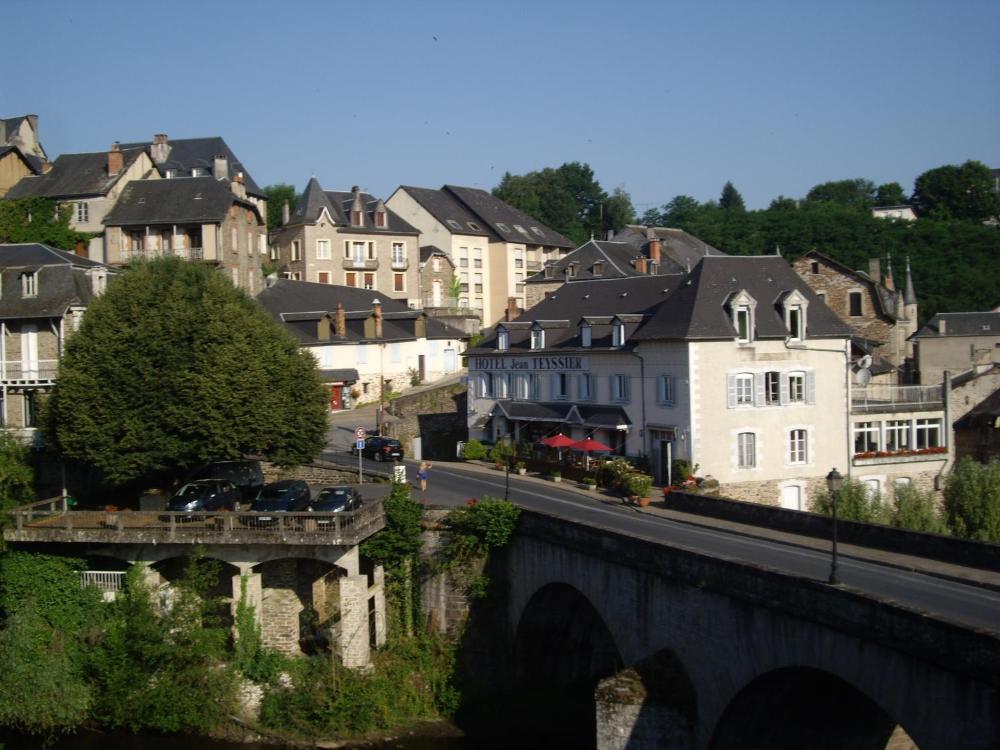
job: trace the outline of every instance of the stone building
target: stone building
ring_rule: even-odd
[[[483,190],[446,184],[439,190],[401,185],[387,201],[387,205],[420,231],[422,243],[440,248],[453,260],[460,282],[459,307],[479,311],[483,324],[491,324],[504,317],[509,298],[513,297],[520,308],[525,307],[525,279],[540,270],[545,262],[556,260],[574,247],[570,240],[540,222]],[[425,290],[422,304],[427,305],[432,290]]]
[[[957,461],[967,456],[984,463],[1000,458],[1000,387],[954,423],[955,443],[955,456]]]
[[[213,176],[176,178],[133,181],[122,191],[115,206],[102,220],[106,228],[105,247],[108,264],[115,266],[126,264],[132,260],[170,255],[196,262],[211,263],[240,287],[252,294],[260,290],[262,253],[266,251],[266,217],[248,196],[239,175],[231,183]]]
[[[294,209],[271,238],[272,259],[278,266],[278,273],[286,279],[344,286],[378,292],[381,296],[403,301],[411,307],[419,307],[421,298],[420,275],[419,232],[378,199],[355,186],[349,191],[324,191],[314,176],[310,181]]]
[[[56,379],[66,339],[75,331],[89,302],[103,291],[107,282],[116,272],[102,264],[41,244],[0,244],[0,386],[0,418],[4,427],[30,442],[36,442],[41,397],[51,389]]]
[[[917,329],[918,305],[908,262],[904,290],[896,289],[890,262],[883,277],[880,259],[870,259],[868,272],[854,270],[817,250],[810,250],[793,263],[793,268],[839,318],[853,330],[854,359],[867,355],[872,356],[873,372],[885,374],[877,380],[892,384],[901,384],[913,381],[913,345],[909,338]]]
[[[928,384],[941,382],[945,373],[957,375],[976,366],[1000,363],[1000,312],[938,313],[910,338],[916,349],[916,361],[920,382]]]
[[[26,176],[41,174],[49,168],[48,158],[38,138],[38,115],[25,115],[20,117],[0,118],[0,198],[4,197],[10,188]]]

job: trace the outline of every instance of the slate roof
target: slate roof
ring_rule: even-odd
[[[414,339],[413,322],[423,313],[409,308],[404,302],[387,297],[377,291],[337,285],[275,279],[257,295],[257,300],[275,319],[284,324],[302,343],[317,343],[316,322],[326,315],[336,315],[338,301],[343,305],[348,324],[345,337],[337,337],[331,321],[331,339],[321,343],[354,343],[370,340],[363,335],[363,321],[371,315],[373,301],[378,299],[382,305],[384,341]],[[466,334],[433,318],[426,318],[425,332],[428,339],[465,339]]]
[[[505,241],[512,243],[522,243],[569,248],[574,248],[574,243],[564,236],[532,217],[482,189],[452,185],[445,185],[441,190],[453,196],[467,209],[488,225],[492,232]]]
[[[317,179],[312,177],[291,214],[289,224],[314,223],[318,221],[324,208],[329,213],[331,220],[338,224],[341,230],[371,233],[419,235],[419,230],[403,220],[398,214],[386,207],[387,226],[378,228],[375,223],[375,210],[379,203],[379,199],[365,192],[359,192],[359,197],[366,213],[364,227],[351,227],[350,212],[355,197],[353,191],[324,191]]]
[[[877,313],[897,321],[903,312],[898,309],[899,294],[894,290],[889,289],[879,281],[872,279],[865,271],[853,269],[837,260],[817,250],[813,249],[805,253],[802,257],[814,258],[829,266],[840,273],[853,278],[870,290],[874,292],[874,297],[878,307]],[[907,291],[903,294],[905,303],[916,303],[916,298],[913,289],[912,278],[907,270]]]
[[[433,256],[437,255],[445,259],[449,264],[454,265],[448,255],[441,249],[433,245],[420,246],[420,262],[425,263]]]
[[[1000,312],[980,312],[938,313],[932,318],[918,331],[911,338],[915,339],[926,338],[940,338],[956,336],[1000,336]],[[945,333],[941,333],[940,324],[942,320],[946,322]]]
[[[208,170],[208,175],[212,175],[215,156],[224,156],[228,163],[228,176],[230,181],[234,180],[238,173],[242,171],[247,192],[258,197],[266,198],[265,194],[253,179],[248,171],[221,136],[167,140],[170,149],[167,160],[155,166],[163,177],[167,169],[177,169],[190,175],[193,168],[200,167]],[[121,144],[121,150],[137,148],[149,151],[152,144],[148,142]]]
[[[109,226],[222,222],[232,204],[236,203],[260,215],[253,203],[242,200],[232,192],[228,183],[209,177],[188,178],[134,180],[125,187],[115,205],[104,218],[103,223]]]
[[[409,195],[441,224],[447,228],[449,232],[475,236],[482,236],[491,237],[491,233],[485,223],[477,216],[468,209],[453,195],[443,190],[439,190],[412,186],[401,186]],[[449,222],[455,222],[458,226],[454,226]]]
[[[597,279],[564,284],[558,290],[510,323],[497,324],[508,327],[509,349],[530,349],[530,327],[544,320],[546,349],[581,349],[579,323],[584,319],[592,325],[592,351],[611,347],[611,327],[617,319],[625,324],[627,341],[660,340],[703,340],[734,339],[736,332],[727,305],[735,294],[744,291],[755,300],[755,339],[783,339],[789,336],[780,302],[795,290],[809,302],[806,322],[807,338],[849,338],[851,332],[780,256],[707,256],[687,275],[647,275],[613,279]],[[496,351],[496,326],[474,352]],[[552,325],[556,320],[569,324],[562,327]]]
[[[124,166],[122,171],[114,175],[108,175],[107,170],[108,151],[90,153],[64,154],[58,157],[53,164],[51,170],[44,174],[25,177],[9,190],[6,197],[10,199],[39,196],[55,198],[66,198],[100,196],[106,195],[125,172],[143,152],[141,148],[122,148]]]
[[[620,278],[643,275],[633,264],[636,258],[643,257],[641,251],[631,244],[623,241],[610,241],[590,240],[557,261],[549,263],[545,267],[553,269],[550,276],[544,271],[530,276],[525,283],[550,283],[557,281],[577,282],[597,278]],[[658,265],[657,274],[674,274],[684,270],[671,263],[666,266]],[[598,262],[603,263],[600,277],[594,275],[594,265]],[[575,275],[567,277],[566,270],[575,264]]]
[[[26,153],[16,146],[8,146],[0,145],[0,158],[12,152],[18,155],[26,164],[33,173],[37,175],[41,173],[44,162],[41,158],[34,155]]]
[[[680,229],[664,227],[647,227],[640,225],[627,225],[615,235],[614,240],[631,244],[645,257],[649,257],[648,234],[651,230],[660,241],[661,249],[661,265],[669,272],[689,272],[704,256],[727,254],[694,236]]]
[[[115,271],[102,264],[43,244],[26,243],[22,244],[0,244],[0,320],[63,317],[69,307],[86,305],[93,296],[91,281],[86,272],[104,268],[110,276],[115,275]],[[22,297],[20,274],[25,271],[37,273],[36,289],[38,293],[32,297]]]

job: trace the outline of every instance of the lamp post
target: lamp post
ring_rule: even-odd
[[[827,485],[831,500],[832,516],[832,555],[830,572],[829,577],[829,583],[835,585],[839,583],[838,572],[837,529],[837,504],[839,492],[843,485],[844,477],[838,472],[836,468],[833,468],[826,477]]]
[[[509,454],[505,456],[505,493],[504,500],[509,502],[509,486],[511,456]],[[511,434],[509,431],[504,441],[510,446]]]

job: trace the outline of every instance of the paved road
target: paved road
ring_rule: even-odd
[[[781,571],[825,581],[829,572],[830,556],[827,550],[756,537],[721,529],[683,523],[651,513],[638,512],[607,496],[564,488],[554,483],[543,483],[513,474],[510,478],[510,499],[524,508],[561,516],[574,521],[731,560],[743,561]],[[839,568],[842,585],[956,622],[1000,633],[1000,591],[891,567],[867,560],[842,557]],[[436,462],[430,472],[429,489],[425,496],[417,490],[414,497],[439,505],[463,505],[471,497],[504,497],[506,477],[503,473],[455,462]],[[346,424],[331,427],[331,442],[326,456],[343,460],[353,437],[353,427]],[[416,466],[413,461],[406,461],[408,476],[412,483]],[[386,471],[388,465],[365,460],[365,465]],[[366,493],[387,491],[386,485],[368,487]],[[366,415],[351,411],[355,422]],[[372,410],[370,426],[374,427],[374,414]]]

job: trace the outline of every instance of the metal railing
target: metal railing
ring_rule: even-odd
[[[192,512],[109,510],[69,510],[63,498],[53,498],[17,508],[9,512],[14,523],[3,532],[5,540],[15,542],[191,543],[235,544],[263,543],[301,545],[355,545],[385,526],[382,500],[372,500],[357,511],[332,513],[316,512],[293,513],[277,512]]]
[[[79,571],[81,589],[82,588],[92,587],[97,588],[106,594],[114,594],[122,590],[125,571],[89,571]]]
[[[403,259],[401,260],[392,260],[390,264],[392,269],[397,270],[408,270],[408,259]]]
[[[128,262],[132,260],[139,260],[170,256],[190,260],[204,260],[204,249],[201,247],[192,247],[190,248],[141,249],[127,249],[122,251],[121,256],[122,262]]]
[[[856,387],[851,390],[852,411],[857,412],[882,411],[916,411],[942,409],[944,405],[943,385],[909,385],[871,384],[865,387]]]
[[[3,362],[2,373],[0,373],[0,379],[7,382],[28,382],[51,381],[58,376],[59,361],[54,358],[25,363],[21,360],[8,360]]]
[[[343,261],[342,267],[346,269],[376,270],[378,267],[378,259],[368,259],[346,258]]]

